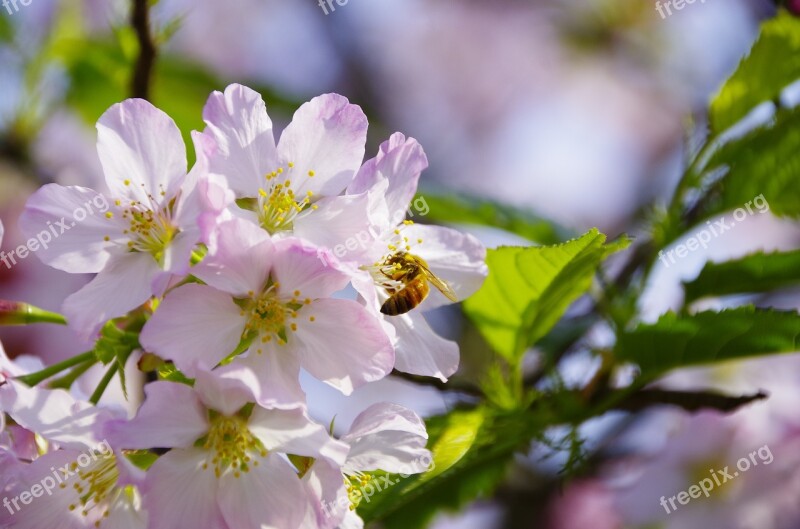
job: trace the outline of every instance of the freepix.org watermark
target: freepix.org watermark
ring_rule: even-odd
[[[380,235],[375,227],[370,227],[369,230],[363,230],[346,239],[343,243],[335,246],[332,250],[334,254],[337,258],[341,259],[349,253],[359,249],[364,250],[370,246]],[[411,204],[407,211],[397,211],[392,215],[391,220],[393,225],[399,225],[406,217],[413,218],[417,215],[424,217],[430,213],[430,208],[424,196],[418,196]]]
[[[341,496],[338,502],[331,502],[323,501],[322,509],[326,517],[330,518],[339,512],[350,509],[362,501],[370,503],[375,494],[386,490],[412,475],[431,471],[436,467],[431,455],[426,455],[405,466],[399,474],[393,474],[370,476],[368,480],[363,480],[361,486],[349,490],[347,496]]]
[[[705,249],[712,239],[720,236],[730,230],[750,216],[756,213],[762,214],[770,211],[770,206],[762,193],[734,211],[732,217],[732,221],[725,217],[718,220],[706,222],[707,228],[703,229],[683,243],[668,251],[661,250],[658,254],[659,259],[668,269],[671,264],[676,264],[676,255],[678,259],[686,257],[691,252],[695,251],[701,247]]]
[[[13,498],[3,497],[3,506],[13,515],[19,512],[26,506],[31,504],[33,500],[42,497],[46,494],[51,497],[56,488],[67,488],[67,482],[79,473],[79,468],[85,468],[101,459],[106,459],[113,456],[113,451],[105,439],[94,448],[80,454],[73,463],[69,463],[60,468],[50,467],[52,473],[45,476],[40,482],[35,484],[28,490]]]
[[[23,260],[40,249],[47,249],[51,242],[86,219],[90,215],[108,212],[109,204],[106,198],[101,195],[96,195],[93,199],[86,202],[73,211],[71,222],[63,217],[54,223],[47,222],[48,229],[43,230],[24,244],[19,246],[8,253],[0,250],[0,261],[9,269],[16,265],[18,260]]]
[[[332,265],[325,256],[328,251],[334,255],[337,259],[344,259],[348,254],[358,251],[363,251],[370,247],[381,235],[379,231],[376,227],[372,226],[367,230],[362,230],[353,234],[342,242],[331,248],[324,249],[311,244],[307,244],[303,243],[305,248],[312,251],[316,251],[318,257],[325,267]],[[407,218],[412,219],[418,216],[424,217],[430,213],[430,208],[424,196],[419,196],[410,204],[408,210],[400,210],[391,215],[390,219],[393,225],[397,225],[403,222]]]
[[[704,495],[707,499],[714,489],[721,486],[761,463],[768,466],[775,459],[768,445],[764,446],[739,459],[736,464],[737,469],[731,473],[729,465],[720,470],[709,469],[710,477],[702,479],[696,484],[668,498],[664,495],[660,499],[660,505],[670,514],[676,511],[680,505],[686,505],[693,499],[697,499]]]
[[[348,4],[349,0],[319,0],[318,4],[323,11],[325,15],[335,12],[337,5],[342,7]]]
[[[32,4],[33,0],[2,0],[2,5],[7,11],[9,15],[19,12],[20,6],[26,7]]]
[[[704,4],[707,0],[667,0],[662,2],[660,0],[655,2],[655,9],[660,15],[662,19],[665,19],[673,14],[673,8],[677,11],[684,9],[687,5],[691,5],[697,2]]]

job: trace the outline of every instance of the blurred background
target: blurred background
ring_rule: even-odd
[[[160,0],[151,8],[158,53],[151,100],[175,119],[188,140],[191,129],[202,129],[201,111],[208,94],[236,81],[261,90],[279,132],[302,102],[324,92],[339,92],[364,108],[370,119],[369,157],[394,130],[418,138],[430,158],[420,193],[485,201],[502,211],[548,219],[541,242],[549,244],[596,227],[613,238],[624,232],[636,236],[653,205],[669,200],[694,131],[703,124],[708,100],[751,46],[761,20],[775,14],[774,3],[764,0],[705,0],[663,17],[651,0],[349,0],[318,6],[315,0]],[[560,472],[569,455],[557,431],[517,460],[497,493],[435,520],[436,529],[542,528],[547,529],[800,528],[800,360],[791,356],[679,372],[661,384],[674,388],[723,387],[734,393],[768,389],[772,398],[729,415],[658,410],[636,415],[609,414],[584,425],[580,432],[588,458],[577,472]],[[15,223],[28,195],[46,182],[103,188],[95,147],[94,122],[110,105],[130,96],[130,77],[138,48],[129,21],[130,2],[121,0],[30,0],[0,8],[0,214],[6,229],[3,250],[23,242]],[[797,248],[800,237],[798,226],[766,215],[754,215],[730,233],[669,267],[658,264],[640,309],[648,322],[681,302],[680,280],[694,278],[706,261],[743,255],[756,249]],[[449,409],[463,396],[393,378],[361,390],[349,400],[306,380],[315,416],[345,426],[365,406],[384,399],[403,403],[428,416]],[[0,299],[24,300],[52,311],[89,279],[48,269],[33,256],[10,270],[0,264]],[[659,502],[707,476],[709,468],[721,468],[768,444],[775,463],[758,467],[719,492],[667,514]],[[86,350],[66,328],[0,329],[0,339],[10,355],[36,354],[50,363]],[[443,335],[462,341],[463,367],[458,377],[468,381],[482,365],[475,335],[455,311],[442,310],[430,318]],[[593,356],[576,354],[559,366],[566,383],[585,381],[597,367]],[[503,244],[534,244],[501,230],[462,225],[491,247]],[[798,292],[784,292],[780,297],[755,301],[788,308],[800,307]],[[432,201],[429,221],[448,221],[448,213]],[[600,344],[608,335],[599,327],[594,337]]]

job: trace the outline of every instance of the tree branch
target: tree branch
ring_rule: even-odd
[[[153,69],[157,53],[156,46],[151,33],[150,27],[149,0],[133,0],[133,3],[130,22],[136,34],[139,47],[139,52],[131,83],[131,97],[149,100],[151,95],[150,91]]]
[[[425,386],[437,389],[441,391],[447,391],[458,392],[478,397],[483,397],[484,395],[480,388],[469,383],[453,380],[445,383],[440,380],[435,378],[413,375],[401,372],[394,369],[391,375],[395,377],[418,385]]]
[[[655,389],[647,389],[634,393],[613,406],[613,409],[635,412],[654,406],[663,405],[675,406],[691,412],[699,411],[705,409],[712,409],[727,413],[731,413],[742,407],[757,401],[768,398],[768,394],[762,391],[752,395],[732,396],[706,391],[689,392]]]

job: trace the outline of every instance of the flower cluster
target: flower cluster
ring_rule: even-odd
[[[263,98],[241,84],[211,94],[203,113],[206,129],[192,134],[198,161],[187,171],[186,147],[173,120],[144,100],[128,100],[109,109],[98,121],[98,152],[105,176],[105,190],[45,185],[30,198],[20,221],[24,233],[33,235],[99,196],[110,205],[105,213],[87,217],[36,254],[48,265],[70,273],[96,273],[95,279],[64,301],[63,312],[80,339],[100,345],[110,334],[134,337],[135,344],[158,368],[145,387],[146,396],[135,417],[63,389],[30,387],[24,375],[37,368],[0,354],[0,450],[0,528],[144,528],[275,529],[358,527],[359,485],[369,482],[374,472],[423,472],[419,460],[430,460],[424,423],[410,410],[385,402],[362,411],[348,433],[336,439],[330,429],[313,421],[299,378],[302,370],[346,395],[395,371],[447,380],[459,367],[458,345],[437,335],[426,322],[424,312],[466,298],[479,288],[487,273],[484,249],[476,239],[452,229],[412,223],[406,214],[428,160],[417,141],[398,133],[381,145],[376,157],[364,162],[367,120],[361,109],[337,94],[322,95],[301,106],[276,143]],[[110,450],[80,466],[78,457],[102,443]]]

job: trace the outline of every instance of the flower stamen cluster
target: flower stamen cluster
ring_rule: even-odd
[[[258,207],[257,211],[260,225],[271,234],[292,230],[295,218],[307,208],[317,209],[316,205],[311,203],[314,193],[309,190],[301,199],[297,196],[288,177],[282,182],[275,181],[285,173],[292,171],[295,163],[289,162],[286,169],[280,167],[275,171],[265,175],[265,179],[270,185],[265,188],[259,188],[257,197]],[[307,173],[310,178],[316,173],[312,170]]]
[[[258,466],[260,462],[252,456],[266,457],[268,453],[258,439],[250,433],[245,420],[237,416],[230,417],[218,414],[211,422],[211,427],[208,434],[201,445],[213,455],[211,462],[217,479],[228,469],[232,469],[235,478],[239,478],[242,473],[247,473],[251,470],[251,466]],[[205,463],[202,467],[204,471],[209,468],[209,464]]]

